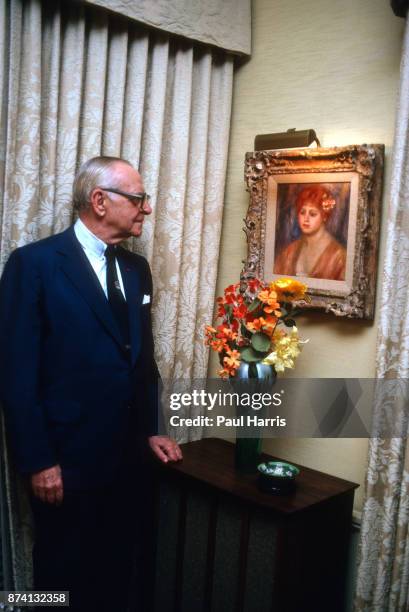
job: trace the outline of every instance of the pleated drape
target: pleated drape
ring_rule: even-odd
[[[85,2],[106,8],[121,15],[134,19],[140,23],[154,27],[169,34],[182,36],[192,41],[196,41],[218,47],[226,51],[239,54],[250,55],[251,51],[251,0],[187,0],[85,0]]]
[[[147,29],[126,19],[89,6],[55,0],[0,0],[0,85],[4,93],[0,107],[0,266],[4,265],[12,249],[65,229],[72,221],[71,190],[75,172],[84,160],[100,154],[124,157],[141,170],[147,192],[151,194],[154,212],[145,222],[143,237],[130,241],[129,247],[147,256],[152,268],[155,290],[153,304],[154,328],[158,364],[164,379],[206,377],[208,353],[203,344],[203,325],[212,320],[228,146],[233,74],[233,56]],[[29,584],[27,569],[16,551],[21,545],[21,523],[10,530],[12,537],[14,587],[23,588]],[[15,516],[20,497],[16,479],[3,447],[5,471],[4,480],[10,516]]]
[[[395,426],[399,423],[408,424],[409,334],[409,28],[407,24],[402,55],[400,89],[396,120],[391,188],[391,199],[388,214],[386,235],[387,239],[384,268],[377,350],[377,377],[380,381],[375,403],[374,423],[388,423],[391,419]],[[359,562],[355,608],[356,612],[406,612],[409,608],[409,445],[407,436],[392,438],[374,438],[370,440],[368,469],[366,483],[366,496],[363,508]],[[381,384],[387,379],[388,385]]]

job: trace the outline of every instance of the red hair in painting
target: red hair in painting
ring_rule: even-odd
[[[326,188],[319,184],[312,184],[302,189],[298,195],[296,201],[297,216],[302,208],[305,204],[308,204],[314,206],[321,211],[324,222],[327,220],[336,204],[335,199],[330,191]]]

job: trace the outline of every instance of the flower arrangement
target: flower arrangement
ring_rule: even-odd
[[[266,284],[257,279],[246,280],[245,287],[241,289],[240,283],[228,286],[224,292],[224,296],[217,298],[218,310],[217,317],[223,320],[217,327],[205,326],[205,343],[219,353],[222,368],[218,373],[221,378],[234,377],[242,362],[253,363],[259,362],[274,366],[277,373],[287,368],[292,368],[304,342],[300,340],[294,319],[294,302],[300,300],[309,301],[306,291],[307,287],[299,281],[288,278],[281,278]]]

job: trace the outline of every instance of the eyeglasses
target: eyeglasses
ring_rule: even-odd
[[[101,189],[108,192],[117,194],[127,198],[132,202],[138,205],[141,210],[150,202],[151,196],[144,192],[140,193],[130,193],[114,188],[99,187]]]

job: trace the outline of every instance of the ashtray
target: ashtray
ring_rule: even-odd
[[[264,463],[259,464],[257,468],[259,473],[259,487],[263,492],[273,494],[286,494],[292,492],[295,487],[295,478],[301,471],[295,466],[289,463],[280,461],[269,461]]]

